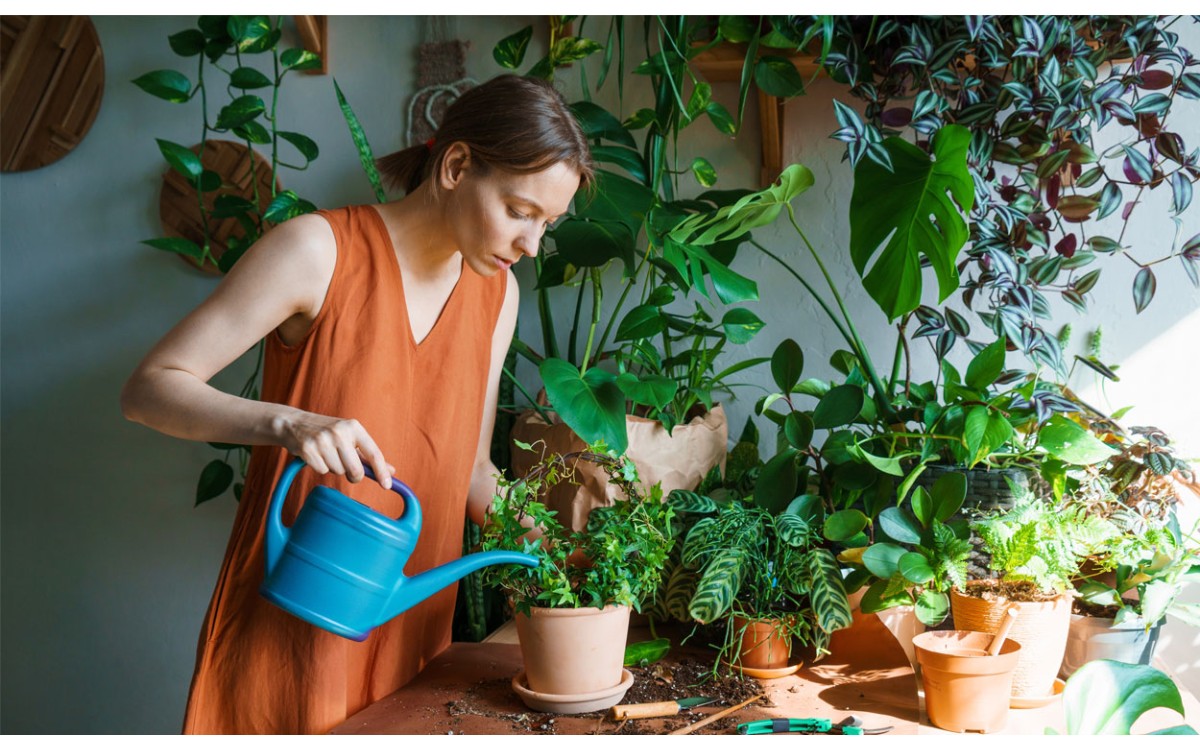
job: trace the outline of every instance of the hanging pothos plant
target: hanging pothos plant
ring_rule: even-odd
[[[175,69],[158,69],[140,76],[133,83],[156,98],[181,105],[199,100],[199,145],[196,150],[167,139],[156,139],[158,148],[171,170],[180,174],[194,191],[202,237],[162,237],[143,241],[146,245],[186,257],[225,274],[267,229],[290,218],[316,210],[316,206],[290,190],[279,190],[276,175],[280,169],[304,170],[320,155],[316,142],[301,133],[282,129],[278,119],[280,90],[287,73],[321,67],[320,57],[300,48],[281,49],[282,17],[261,16],[200,16],[195,25],[167,37],[171,50],[180,57],[195,62],[194,78]],[[207,463],[198,480],[195,499],[196,505],[222,495],[230,486],[239,501],[250,452],[249,445],[209,443],[224,455]],[[238,175],[248,173],[252,194],[249,199],[215,172],[202,166],[206,147],[214,137],[235,138],[245,144],[246,159],[236,167]],[[256,348],[255,368],[238,392],[240,397],[258,399],[263,350],[261,340]],[[215,258],[213,223],[234,218],[238,226],[224,241],[224,252]],[[269,152],[269,198],[260,194],[256,146]],[[210,119],[210,107],[224,91],[229,100],[217,108],[215,120]],[[234,456],[240,471],[235,482]]]

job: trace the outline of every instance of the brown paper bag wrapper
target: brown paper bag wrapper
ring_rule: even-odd
[[[722,406],[718,404],[708,413],[676,426],[670,435],[658,421],[632,416],[626,418],[629,442],[626,454],[635,464],[643,490],[647,490],[656,483],[661,483],[664,497],[674,489],[694,490],[714,466],[724,467],[727,452],[728,424]],[[547,507],[557,512],[559,522],[576,530],[583,530],[592,509],[612,505],[619,488],[609,485],[607,474],[598,465],[582,460],[576,467],[577,485],[565,482],[552,489],[547,500]],[[558,421],[549,425],[533,410],[519,414],[511,433],[512,440],[530,444],[543,441],[547,452],[562,454],[584,450],[587,446],[569,427]],[[532,452],[514,446],[511,452],[514,476],[524,476],[542,453],[542,445]]]

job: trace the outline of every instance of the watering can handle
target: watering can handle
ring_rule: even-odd
[[[300,457],[293,457],[285,467],[272,493],[267,517],[265,538],[267,573],[269,575],[287,543],[290,531],[282,522],[282,509],[286,496],[295,477],[306,464]],[[393,477],[391,489],[401,496],[405,503],[405,510],[397,520],[403,519],[419,533],[422,522],[422,516],[420,506],[414,493],[406,484]],[[375,475],[369,466],[364,466],[366,476],[374,479]]]

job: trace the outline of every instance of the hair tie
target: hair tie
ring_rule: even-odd
[[[425,146],[428,151],[432,151],[436,141],[435,137],[431,137],[425,142]]]

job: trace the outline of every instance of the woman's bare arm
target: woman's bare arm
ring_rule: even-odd
[[[390,486],[391,469],[372,439],[357,421],[306,412],[292,407],[236,397],[207,385],[210,378],[279,326],[304,331],[322,306],[336,262],[336,246],[332,230],[323,217],[299,216],[269,231],[233,267],[211,296],[173,328],[150,351],[126,383],[121,395],[122,412],[129,419],[175,437],[216,442],[281,445],[307,462],[316,472],[344,474],[353,482],[362,479],[364,458],[385,487]]]

